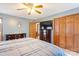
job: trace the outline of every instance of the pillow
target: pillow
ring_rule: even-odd
[[[51,44],[52,45],[50,45],[53,52],[55,56],[66,56],[64,50],[56,46]]]

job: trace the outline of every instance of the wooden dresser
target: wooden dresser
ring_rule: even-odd
[[[26,33],[22,33],[18,34],[6,34],[6,40],[11,40],[16,39],[25,38],[26,37]]]

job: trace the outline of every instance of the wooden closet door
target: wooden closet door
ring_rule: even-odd
[[[73,20],[73,16],[67,16],[66,19],[66,48],[70,50],[73,50],[74,49],[73,44],[74,46],[73,42],[74,38],[73,36],[74,32],[73,28],[74,30],[73,25],[74,25]]]
[[[74,16],[74,51],[75,51],[79,52],[79,14],[75,15]]]
[[[59,35],[60,33],[60,38],[59,43],[60,47],[65,48],[65,41],[66,43],[65,38],[65,30],[66,28],[65,17],[62,17],[59,19],[60,23],[60,29],[59,27],[60,31]]]
[[[66,16],[64,17],[58,18],[54,20],[54,43],[59,46],[63,48],[67,48],[66,49],[74,51],[79,52],[79,14],[75,14],[73,15]]]
[[[29,36],[32,38],[36,38],[36,23],[34,22],[30,22],[29,27]]]
[[[59,46],[59,19],[55,19],[54,22],[54,44],[58,46]]]

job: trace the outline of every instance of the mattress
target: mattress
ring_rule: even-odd
[[[44,41],[39,40],[39,39],[28,38],[24,38],[22,39],[17,39],[9,41],[0,42],[0,56],[66,56],[66,53],[65,55],[64,50],[50,43],[48,43]]]

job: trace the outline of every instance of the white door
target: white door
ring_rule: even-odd
[[[0,19],[0,42],[2,39],[2,19]]]

